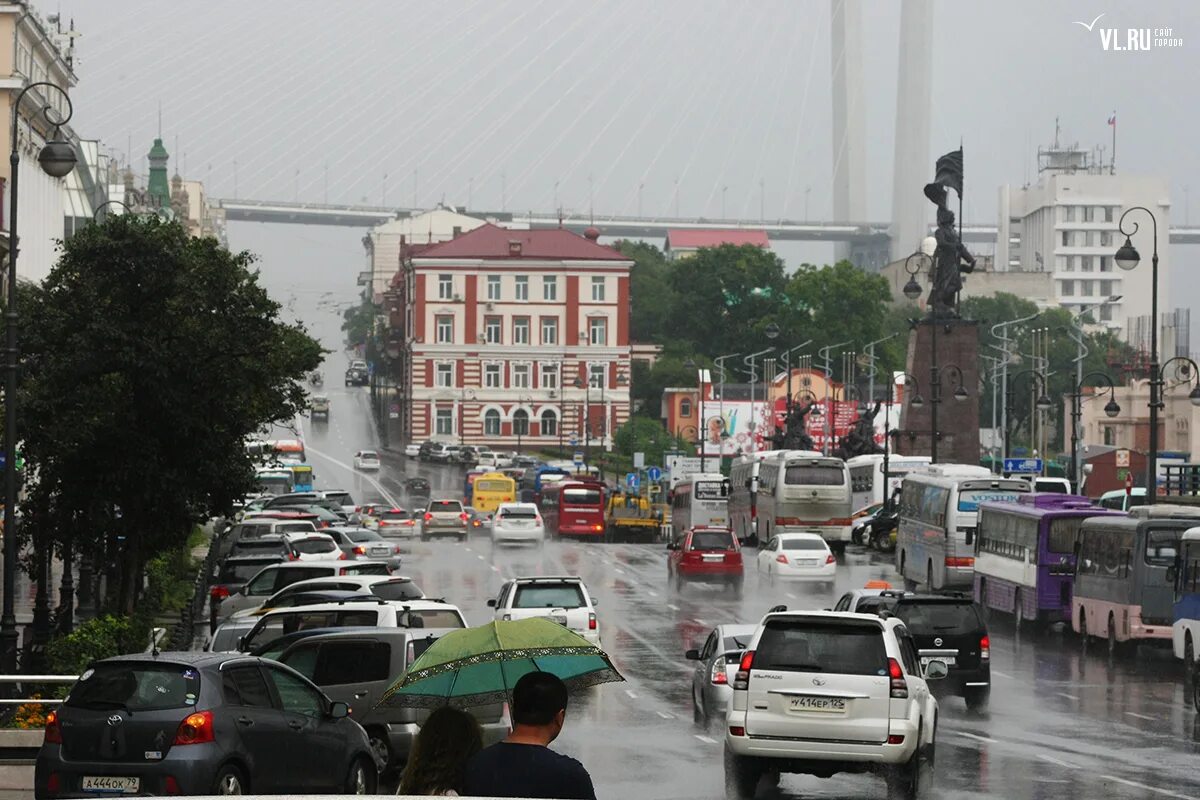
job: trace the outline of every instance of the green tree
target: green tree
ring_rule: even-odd
[[[663,310],[674,304],[674,293],[669,282],[670,264],[661,250],[649,243],[623,239],[615,244],[616,249],[633,261],[631,272],[631,316],[630,331],[632,340],[638,342],[661,342],[667,335]]]
[[[673,436],[657,420],[633,416],[616,430],[613,443],[616,451],[627,458],[631,458],[635,452],[644,452],[647,465],[662,465],[664,451],[683,448],[683,443]]]
[[[30,472],[38,478],[28,487],[32,534],[44,545],[50,538],[118,566],[119,578],[110,589],[110,609],[131,614],[136,604],[148,560],[185,542],[196,523],[229,507],[253,488],[253,471],[244,440],[267,423],[291,420],[306,403],[301,378],[321,363],[322,349],[301,327],[280,321],[279,306],[259,283],[250,253],[232,254],[210,238],[191,238],[179,224],[124,215],[82,229],[63,245],[61,258],[29,304],[20,425]]]
[[[374,319],[379,310],[377,306],[367,299],[358,305],[346,309],[343,313],[343,322],[341,328],[346,333],[346,343],[348,347],[353,348],[366,344],[373,331]]]

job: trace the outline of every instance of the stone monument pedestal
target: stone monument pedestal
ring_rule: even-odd
[[[895,452],[904,455],[932,456],[934,391],[931,385],[931,366],[935,337],[940,378],[940,402],[937,409],[937,427],[940,433],[937,446],[937,462],[978,465],[980,460],[979,414],[980,404],[980,372],[978,346],[978,322],[951,318],[938,320],[936,334],[933,320],[923,318],[910,334],[905,370],[917,381],[904,389],[900,425],[893,438]],[[959,385],[959,370],[967,398],[956,400],[954,394]],[[919,393],[924,405],[912,408],[911,401]]]

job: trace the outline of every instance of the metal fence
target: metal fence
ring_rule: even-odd
[[[203,619],[203,612],[207,601],[214,568],[218,552],[217,543],[220,537],[213,531],[205,557],[194,578],[192,599],[180,612],[180,620],[170,630],[167,636],[164,649],[175,650],[189,650],[193,644],[197,619]]]

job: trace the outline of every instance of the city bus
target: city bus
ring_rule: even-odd
[[[499,472],[488,472],[478,476],[473,483],[472,506],[478,511],[491,515],[495,513],[501,504],[516,502],[517,496],[517,484],[514,478]]]
[[[873,506],[880,504],[891,497],[900,486],[905,475],[915,470],[924,470],[932,463],[929,456],[909,456],[889,454],[887,461],[888,474],[886,482],[884,474],[884,454],[868,454],[849,458],[846,463],[850,475],[853,515]]]
[[[302,442],[296,439],[271,440],[268,444],[275,461],[287,464],[303,464],[306,460],[305,448]]]
[[[305,464],[292,464],[290,468],[293,486],[292,491],[297,492],[313,492],[315,487],[313,470],[312,466]]]
[[[261,492],[277,495],[291,493],[294,489],[293,470],[285,468],[261,468],[256,471],[255,483]]]
[[[851,537],[851,487],[846,462],[836,457],[782,451],[772,458],[764,459],[759,468],[756,502],[760,528],[757,538],[761,544],[780,534],[805,532],[819,534],[835,553],[842,554]]]
[[[1121,513],[1100,509],[1086,497],[1051,493],[1021,495],[1016,503],[988,502],[980,504],[975,552],[974,599],[984,609],[1012,615],[1018,628],[1024,621],[1048,623],[1070,622],[1076,560],[1075,549],[1076,539],[1084,519],[1103,515],[1125,517]]]
[[[1197,679],[1197,658],[1200,653],[1200,527],[1191,527],[1182,534],[1176,565],[1173,569],[1174,598],[1172,618],[1172,644],[1175,657],[1184,661],[1186,679],[1185,686],[1185,702],[1191,702],[1200,712],[1200,683]]]
[[[1168,641],[1173,637],[1175,579],[1176,559],[1184,531],[1197,525],[1200,509],[1170,508],[1162,511],[1171,516],[1159,516],[1154,506],[1146,506],[1138,516],[1116,515],[1090,518],[1084,522],[1079,535],[1072,613],[1072,629],[1082,637],[1085,645],[1092,636],[1108,640],[1110,652],[1123,642],[1145,640]]]
[[[541,509],[547,535],[555,537],[593,537],[603,540],[606,525],[605,514],[605,486],[597,481],[569,479],[547,484],[542,490],[539,505]]]
[[[523,502],[539,503],[546,487],[551,484],[571,478],[571,473],[567,470],[559,467],[547,466],[540,466],[535,471],[527,469],[521,479],[520,486]]]
[[[671,501],[671,536],[676,541],[684,532],[693,527],[708,527],[729,528],[728,502],[730,493],[730,480],[719,473],[701,473],[687,476],[676,485]]]
[[[764,459],[772,458],[784,451],[759,451],[752,453],[746,453],[736,458],[731,465],[729,506],[730,526],[742,543],[757,534],[757,504],[758,478],[760,466]],[[795,455],[820,456],[818,451],[789,451]]]
[[[987,501],[1016,502],[1019,496],[1031,492],[1031,485],[1025,480],[998,478],[985,467],[962,464],[935,464],[922,471],[909,473],[902,481],[896,551],[896,566],[909,589],[923,583],[929,591],[951,588],[972,587],[975,555],[975,539],[979,504]]]

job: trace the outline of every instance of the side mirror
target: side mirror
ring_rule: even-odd
[[[697,649],[690,649],[685,652],[685,660],[698,661],[700,660],[700,651]]]
[[[672,541],[673,542],[668,542],[666,546],[666,550],[671,551],[672,551],[676,550],[676,546],[674,542]]]
[[[487,607],[495,608],[497,603],[495,598],[489,598],[486,603]]]
[[[340,719],[350,716],[350,708],[347,703],[338,701],[331,704],[328,714],[329,717],[333,719]]]
[[[946,678],[948,674],[948,668],[945,662],[940,660],[932,660],[926,666],[924,672],[924,677],[928,680],[938,680]]]
[[[246,636],[242,636],[238,638],[237,647],[237,652],[246,652]]]

